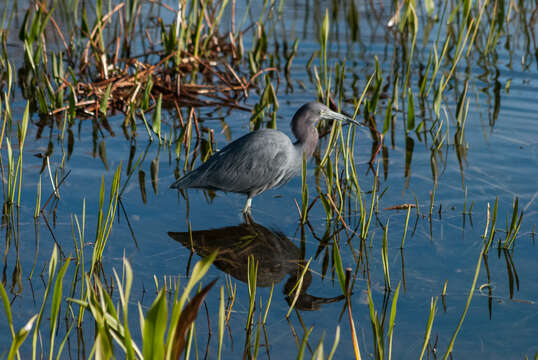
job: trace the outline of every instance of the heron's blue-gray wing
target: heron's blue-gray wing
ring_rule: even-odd
[[[265,190],[285,183],[298,174],[300,169],[297,151],[287,136],[281,132],[269,129],[262,129],[248,134],[231,143],[213,156],[198,168],[176,182],[172,187],[195,187],[213,189],[255,195]]]

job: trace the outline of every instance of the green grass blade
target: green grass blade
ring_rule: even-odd
[[[430,337],[434,319],[435,319],[437,308],[437,302],[438,298],[436,297],[431,299],[430,308],[430,312],[429,317],[427,323],[425,335],[421,353],[419,360],[423,358],[425,351],[429,342]]]
[[[407,127],[406,126],[407,131],[411,131],[415,129],[415,110],[414,99],[413,94],[411,88],[408,88],[408,98]]]
[[[59,315],[60,305],[63,298],[63,279],[72,258],[67,258],[65,262],[60,269],[56,277],[53,293],[51,308],[50,321],[50,345],[49,360],[52,360],[53,356],[54,344],[55,335],[56,335],[57,322]]]
[[[304,277],[309,268],[310,263],[312,259],[311,257],[303,269],[301,273],[297,282],[290,292],[286,295],[290,296],[295,291],[294,297],[286,315],[286,318],[290,318],[289,317],[302,291],[302,289]]]
[[[340,338],[340,326],[337,326],[336,329],[335,337],[332,348],[327,358],[327,360],[332,360],[333,357],[336,351]]]
[[[389,291],[391,287],[390,284],[389,259],[388,258],[388,232],[389,220],[387,220],[387,222],[385,226],[382,241],[382,247],[381,251],[383,267],[384,271],[385,289]]]
[[[482,259],[484,252],[484,248],[481,249],[478,259],[473,280],[471,287],[464,310],[460,318],[460,320],[453,334],[446,352],[443,358],[445,360],[449,357],[451,353],[457,336],[462,325],[470,305],[473,296],[477,281],[480,270]]]
[[[314,328],[311,328],[306,330],[301,344],[299,350],[296,360],[302,360],[304,356],[304,352],[308,341],[308,338],[311,333],[313,329]]]
[[[224,286],[221,286],[220,291],[219,315],[218,322],[218,354],[217,358],[220,360],[221,358],[222,349],[224,333],[225,319],[225,315],[224,294]]]
[[[407,211],[405,223],[404,230],[401,243],[400,249],[403,249],[404,243],[406,237],[408,226],[410,214],[411,208],[411,206],[408,206]],[[418,210],[418,205],[417,208]]]
[[[47,284],[43,298],[42,304],[36,320],[36,325],[34,331],[32,342],[33,350],[32,359],[35,360],[37,352],[37,341],[39,330],[45,307],[46,302],[48,297],[56,269],[58,260],[58,249],[55,244],[53,250],[51,257],[49,261],[48,274],[48,280]]]
[[[399,282],[393,296],[389,320],[389,324],[388,335],[387,333],[389,343],[388,348],[388,360],[391,360],[392,350],[393,329],[394,329],[396,313],[397,303],[399,294],[400,286],[401,283]]]
[[[333,243],[333,258],[335,269],[342,292],[343,295],[347,295],[347,292],[345,280],[345,276],[341,258],[339,248],[336,240],[334,240]]]
[[[161,124],[162,104],[162,94],[159,94],[159,96],[153,113],[152,122],[152,129],[156,135],[160,138],[161,138]]]
[[[202,259],[194,266],[191,276],[178,302],[174,304],[171,317],[170,318],[170,324],[176,324],[177,324],[182,309],[189,295],[193,288],[203,277],[206,274],[216,257],[218,252],[216,251]],[[175,325],[170,327],[167,337],[166,346],[166,359],[171,359],[172,351],[172,344],[175,338],[176,330]]]
[[[165,354],[163,345],[165,332],[166,332],[168,315],[166,296],[166,292],[164,288],[160,290],[160,291],[149,310],[144,320],[143,335],[143,353],[144,359],[163,359]]]
[[[8,325],[9,325],[12,336],[12,338],[15,338],[15,333],[13,325],[13,321],[11,307],[9,299],[4,287],[3,283],[0,280],[0,295],[1,295],[5,313],[7,318]]]
[[[271,287],[271,292],[270,290],[269,298],[267,303],[266,308],[263,319],[263,323],[265,326],[267,317],[269,309],[269,308],[271,304],[274,288],[274,282]]]
[[[8,355],[7,360],[13,360],[17,354],[18,350],[25,340],[29,334],[32,329],[34,323],[39,316],[36,314],[30,318],[30,319],[26,324],[15,336],[12,342]],[[35,350],[34,353],[35,356]]]

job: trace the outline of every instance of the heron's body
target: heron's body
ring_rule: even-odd
[[[284,133],[271,129],[260,129],[260,130],[249,133],[231,143],[215,154],[200,166],[174,183],[174,187],[181,188],[200,188],[245,194],[250,198],[268,189],[284,184],[297,175],[301,165],[302,157],[300,145],[294,145]]]
[[[288,136],[278,130],[268,129],[261,129],[245,135],[234,141],[216,153],[200,166],[176,181],[170,187],[179,189],[190,188],[199,188],[246,194],[248,198],[244,210],[247,214],[250,210],[251,199],[258,194],[266,190],[285,184],[301,171],[303,155],[310,159],[318,141],[318,133],[314,124],[321,118],[330,118],[345,119],[343,115],[333,112],[323,105],[316,103],[309,103],[300,108],[292,120],[291,127],[297,141],[293,144]]]

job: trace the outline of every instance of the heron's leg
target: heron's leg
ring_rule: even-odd
[[[243,213],[243,218],[246,225],[248,225],[253,226],[255,223],[250,212],[246,213]]]
[[[242,211],[243,214],[247,214],[250,215],[251,211],[251,206],[252,198],[250,197],[248,197],[244,207]]]

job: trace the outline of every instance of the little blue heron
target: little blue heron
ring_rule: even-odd
[[[247,200],[243,210],[243,214],[250,214],[252,198],[266,190],[286,183],[299,174],[302,167],[303,153],[307,160],[312,156],[319,139],[316,123],[323,119],[330,119],[351,122],[357,124],[353,119],[333,111],[323,104],[311,102],[304,105],[296,112],[291,122],[291,129],[297,141],[293,144],[288,136],[278,130],[270,129],[261,129],[247,134],[232,142],[216,153],[200,166],[174,182],[170,187],[179,189],[194,188],[240,193],[247,195]]]

